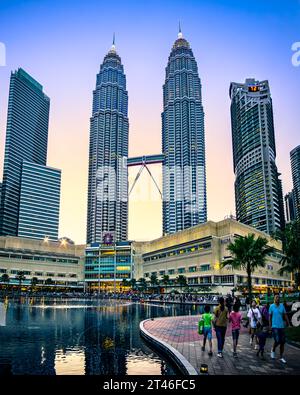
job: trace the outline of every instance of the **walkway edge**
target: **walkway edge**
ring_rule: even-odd
[[[169,356],[176,365],[184,374],[189,375],[198,375],[197,371],[184,356],[180,353],[173,347],[167,343],[159,339],[146,330],[143,324],[152,319],[148,319],[140,322],[140,330],[141,336],[145,339],[150,343]]]

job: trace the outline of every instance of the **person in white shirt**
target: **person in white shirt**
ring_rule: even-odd
[[[258,340],[256,334],[257,330],[257,326],[260,324],[261,320],[261,313],[254,300],[253,299],[251,306],[248,311],[247,316],[249,318],[250,324],[250,345],[253,345],[253,340],[255,336],[255,350],[258,349]]]

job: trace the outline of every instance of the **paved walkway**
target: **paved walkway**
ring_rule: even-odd
[[[232,357],[232,344],[231,331],[228,327],[225,343],[223,360],[217,357],[217,343],[214,329],[213,332],[213,356],[208,356],[208,343],[205,352],[201,350],[203,336],[198,335],[197,331],[199,316],[183,316],[179,317],[156,318],[153,320],[147,320],[142,323],[141,330],[145,329],[150,335],[163,342],[168,344],[176,350],[199,372],[200,365],[204,363],[208,365],[208,370],[209,374],[225,375],[236,375],[240,374],[245,375],[265,374],[272,375],[300,375],[300,350],[292,346],[286,344],[285,353],[285,358],[288,364],[284,365],[279,361],[279,350],[276,351],[276,360],[270,359],[270,352],[273,339],[267,339],[265,350],[265,362],[255,355],[256,353],[249,343],[248,329],[242,328],[239,341],[238,350],[238,358]]]

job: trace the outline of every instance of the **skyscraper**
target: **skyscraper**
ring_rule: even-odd
[[[294,200],[295,206],[296,217],[299,221],[300,219],[300,145],[299,145],[290,152],[291,164],[292,171],[293,187]]]
[[[204,134],[204,113],[202,105],[201,88],[201,83],[198,73],[197,64],[190,45],[179,30],[178,37],[173,46],[167,63],[165,82],[163,89],[162,138],[162,150],[164,155],[163,170],[163,234],[173,233],[207,221],[206,192],[205,141]]]
[[[47,238],[50,240],[58,240],[58,235],[60,196],[61,170],[34,163],[23,161],[22,167],[19,210],[18,229],[18,236],[39,239]]]
[[[44,94],[42,86],[21,68],[16,71],[11,74],[8,107],[7,130],[6,136],[2,192],[0,214],[0,234],[17,236],[18,227],[19,205],[20,195],[20,184],[23,160],[46,166],[48,131],[49,109],[50,102],[49,98]]]
[[[295,200],[295,194],[293,189],[291,192],[287,193],[284,197],[285,211],[285,215],[286,223],[289,223],[295,220],[296,219]]]
[[[281,182],[275,161],[276,155],[272,102],[268,81],[256,81],[252,79],[246,79],[245,83],[231,83],[230,87],[232,134],[233,156],[235,179],[235,196],[237,220],[270,234],[276,230],[284,227],[284,214],[282,188]]]
[[[87,243],[102,242],[106,234],[110,234],[110,240],[123,241],[127,239],[128,207],[128,175],[127,168],[128,146],[128,94],[126,90],[126,79],[120,57],[117,53],[114,43],[105,57],[96,80],[96,88],[93,92],[93,107],[90,122],[89,163],[88,186],[87,238]]]

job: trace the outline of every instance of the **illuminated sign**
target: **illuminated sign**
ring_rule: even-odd
[[[260,90],[260,87],[258,86],[249,86],[248,89],[249,92],[256,92]]]
[[[113,235],[110,233],[105,233],[103,237],[103,244],[105,244],[109,245],[113,243]]]

